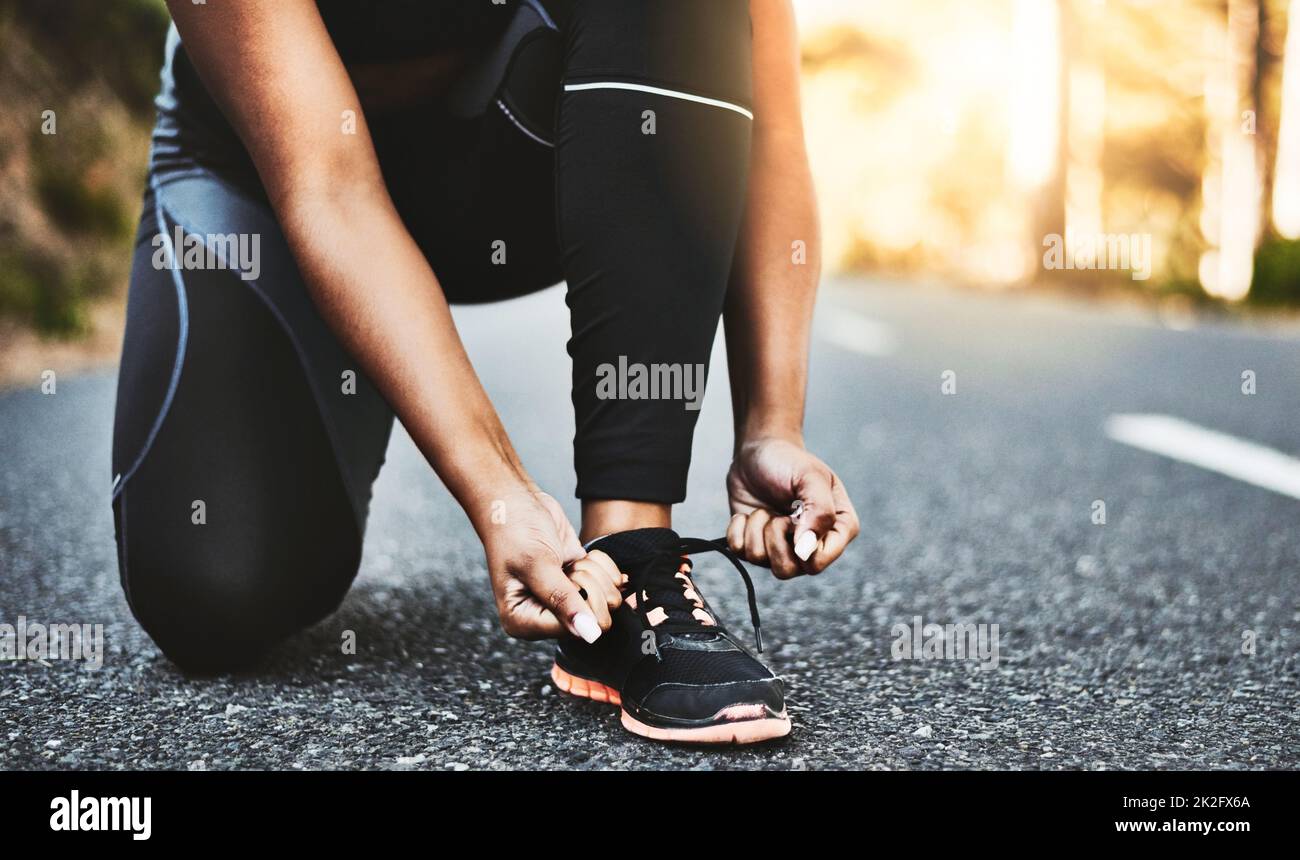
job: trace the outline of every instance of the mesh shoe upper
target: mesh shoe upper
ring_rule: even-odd
[[[591,645],[572,639],[561,643],[559,660],[565,669],[599,680],[619,690],[625,707],[637,717],[663,725],[690,725],[704,723],[737,706],[761,704],[775,714],[785,710],[780,681],[726,630],[691,578],[692,565],[684,553],[716,550],[732,556],[718,543],[680,538],[672,529],[643,529],[610,535],[588,546],[606,552],[630,579],[624,589],[624,603],[615,614],[614,628]],[[757,633],[757,614],[747,573],[735,562],[746,579]]]

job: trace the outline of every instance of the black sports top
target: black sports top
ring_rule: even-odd
[[[381,63],[430,56],[446,51],[487,49],[504,34],[521,3],[535,0],[317,0],[318,9],[341,58],[347,63]],[[195,157],[213,168],[224,168],[228,176],[246,179],[255,188],[256,174],[244,147],[197,75],[173,26],[169,32],[161,78],[161,87],[156,103],[159,118],[153,133],[153,158],[156,165]]]
[[[474,48],[489,42],[503,31],[511,17],[518,0],[317,0],[317,5],[328,30],[342,58],[349,62],[380,62],[415,58],[454,48]]]

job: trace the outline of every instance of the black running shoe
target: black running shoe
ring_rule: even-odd
[[[758,652],[763,650],[754,588],[747,571],[725,542],[679,537],[672,529],[650,528],[618,533],[596,540],[587,548],[605,551],[628,578],[612,627],[592,645],[570,636],[560,641],[551,677],[561,691],[620,706],[623,727],[636,734],[659,740],[701,743],[749,743],[788,735],[791,725],[784,704],[782,682],[725,629],[692,580],[689,554],[715,551],[726,555],[745,579]]]

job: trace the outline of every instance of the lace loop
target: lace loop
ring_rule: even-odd
[[[681,538],[676,545],[664,547],[655,554],[654,559],[667,565],[678,560],[684,556],[708,552],[717,552],[725,556],[733,565],[742,578],[746,587],[751,620],[757,653],[763,653],[763,643],[756,595],[751,577],[741,560],[728,546],[725,538],[710,540],[698,538]],[[647,602],[638,606],[637,611],[645,614],[650,610]]]

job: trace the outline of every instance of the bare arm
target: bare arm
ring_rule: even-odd
[[[557,504],[538,505],[537,489],[524,470],[464,350],[437,278],[402,222],[388,194],[356,91],[312,0],[249,0],[195,5],[188,0],[168,0],[171,12],[197,70],[248,148],[304,278],[322,316],[390,402],[412,438],[467,513],[486,546],[500,611],[509,633],[532,636],[561,633],[558,615],[570,630],[583,605],[576,589],[559,569],[582,551]],[[526,606],[526,596],[505,586],[507,576],[516,575],[544,605]],[[493,502],[504,502],[514,523],[510,530],[492,522]],[[546,531],[551,517],[549,541],[515,544],[531,519],[535,536]],[[355,112],[355,133],[345,133],[344,112]]]
[[[799,87],[799,53],[793,8],[788,0],[752,0],[754,92],[755,113],[747,207],[741,228],[725,312],[725,321],[737,441],[775,435],[802,443],[803,410],[808,368],[809,332],[820,269],[820,236],[813,186],[804,140]]]
[[[820,237],[813,186],[804,139],[799,88],[800,56],[794,14],[790,0],[750,0],[753,46],[754,125],[746,213],[742,222],[724,314],[735,427],[735,453],[727,481],[733,516],[728,528],[729,545],[755,563],[769,564],[780,578],[821,571],[835,560],[858,533],[858,518],[841,480],[825,463],[804,449],[803,426],[811,324],[820,268]],[[806,512],[795,519],[790,513],[797,500]]]

